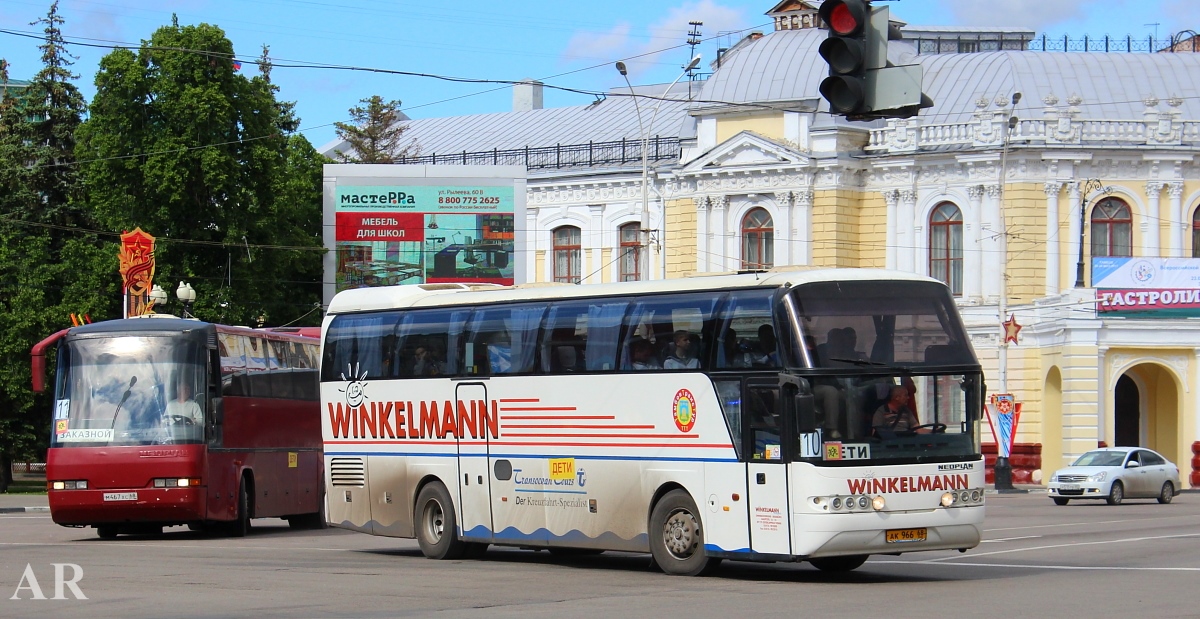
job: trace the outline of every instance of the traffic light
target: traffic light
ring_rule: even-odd
[[[889,8],[883,7],[873,8],[868,0],[825,0],[817,13],[829,31],[828,38],[819,45],[819,53],[829,66],[829,75],[819,86],[820,92],[830,104],[831,112],[855,120],[912,117],[920,109],[933,106],[932,100],[921,92],[921,65],[892,66],[887,59],[887,41],[901,38],[898,29],[889,28]]]

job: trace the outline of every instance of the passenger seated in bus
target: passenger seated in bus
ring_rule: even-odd
[[[694,339],[691,333],[685,329],[674,332],[673,339],[674,348],[663,364],[663,369],[698,369],[700,365],[699,360],[695,355]]]
[[[894,436],[901,432],[908,432],[929,433],[929,428],[918,429],[919,423],[916,415],[909,407],[909,393],[908,388],[902,385],[895,385],[890,390],[888,401],[875,411],[872,421],[872,428],[875,435],[882,437]]]
[[[629,346],[631,365],[632,369],[641,371],[662,369],[654,357],[653,350],[653,345],[646,339],[639,337],[635,337],[631,342]]]
[[[724,362],[722,367],[729,368],[747,368],[752,367],[754,355],[752,353],[752,347],[745,341],[739,341],[735,330],[731,329],[727,329],[724,336],[723,346]]]
[[[429,351],[423,346],[419,346],[414,350],[411,371],[411,376],[435,376],[440,373],[439,366]]]
[[[768,324],[763,324],[758,329],[758,349],[753,362],[755,367],[777,367],[780,365],[776,346],[777,343],[773,327]]]

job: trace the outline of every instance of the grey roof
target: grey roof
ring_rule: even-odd
[[[611,89],[607,97],[597,103],[576,106],[448,117],[416,119],[410,121],[405,137],[415,139],[422,155],[516,149],[626,140],[636,141],[642,138],[634,97],[629,96],[629,88]],[[687,99],[688,85],[685,81],[672,87],[669,96],[672,100],[657,100],[664,92],[667,85],[635,86],[634,91],[652,98],[638,98],[636,105],[641,107],[642,122],[650,138],[656,136],[679,136],[689,103]],[[343,141],[335,139],[318,150],[331,156],[334,151],[346,148]],[[693,84],[693,93],[700,89]],[[659,113],[653,117],[656,105]]]
[[[1030,118],[1042,117],[1043,98],[1053,93],[1063,107],[1072,93],[1082,97],[1082,116],[1130,119],[1141,118],[1144,107],[1141,99],[1150,94],[1164,100],[1173,95],[1185,99],[1180,108],[1186,118],[1200,118],[1200,54],[1180,53],[1105,53],[1014,51],[922,55],[914,58],[924,66],[924,91],[932,97],[936,106],[919,114],[930,123],[964,122],[973,116],[976,100],[985,95],[989,100],[1018,91],[1024,95],[1017,114]],[[799,100],[818,96],[818,85],[827,75],[827,66],[816,51],[827,32],[819,29],[777,30],[723,57],[722,65],[706,82],[699,99],[735,103]],[[822,99],[820,111],[829,111]]]

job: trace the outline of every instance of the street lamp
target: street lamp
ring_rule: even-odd
[[[168,298],[168,296],[165,290],[158,284],[154,284],[149,294],[149,297],[155,307],[166,305]]]
[[[998,306],[1000,321],[1004,321],[1007,313],[1007,228],[1004,209],[1004,190],[1007,177],[1007,159],[1011,135],[1019,123],[1019,119],[1014,114],[1009,116],[1004,127],[998,189],[998,207],[1000,243],[1000,285]],[[1006,445],[997,444],[997,458],[993,467],[994,487],[1000,492],[1016,490],[1012,484],[1012,472]],[[1009,394],[1007,380],[1008,348],[1007,334],[1000,344],[998,354],[999,394]],[[1011,95],[1011,104],[1014,112],[1022,96],[1019,91]]]
[[[181,282],[176,290],[177,299],[184,305],[183,318],[195,318],[189,312],[191,304],[195,301],[197,295],[191,285],[185,282]]]
[[[1099,179],[1092,178],[1084,180],[1079,190],[1081,195],[1080,214],[1079,246],[1075,288],[1085,288],[1084,280],[1085,276],[1084,249],[1086,218],[1088,203],[1088,194],[1095,192],[1100,192],[1104,195],[1110,194],[1113,188],[1104,186]]]
[[[641,137],[642,163],[642,208],[640,225],[643,239],[641,246],[645,251],[645,256],[639,257],[639,270],[644,265],[646,276],[649,280],[649,254],[648,250],[650,231],[649,224],[648,187],[648,136],[653,127],[657,114],[672,87],[687,74],[698,66],[701,61],[702,56],[698,54],[691,59],[680,75],[671,82],[663,92],[655,106],[648,126],[643,126],[638,97],[629,80],[625,63],[618,61],[615,66],[619,73],[624,77],[635,104]],[[664,278],[665,276],[665,251],[664,253]]]

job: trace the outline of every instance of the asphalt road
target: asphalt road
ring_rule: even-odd
[[[0,617],[289,617],[485,617],[489,618],[635,617],[1083,617],[1200,617],[1200,494],[1186,493],[1169,505],[1137,500],[1118,506],[1078,502],[1059,508],[1042,494],[989,495],[985,542],[965,554],[945,552],[875,557],[852,574],[828,575],[805,564],[750,564],[726,562],[716,576],[699,578],[668,577],[652,569],[647,556],[616,553],[568,560],[541,552],[492,548],[483,560],[438,562],[422,558],[414,542],[335,530],[293,532],[280,520],[261,520],[247,539],[204,537],[176,527],[155,538],[123,536],[113,541],[100,541],[93,531],[54,526],[46,513],[0,513]],[[63,599],[33,600],[26,565],[47,598],[54,597],[54,563],[78,565],[83,572],[76,585],[88,599],[78,600],[64,587]]]

